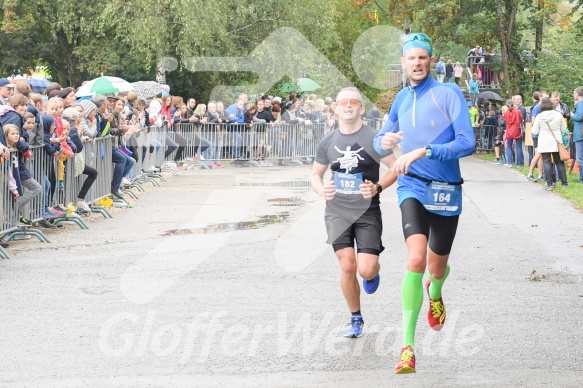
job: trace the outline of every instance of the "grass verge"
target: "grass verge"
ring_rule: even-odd
[[[570,173],[566,163],[567,171],[567,176],[570,187],[564,188],[560,184],[553,191],[564,198],[571,201],[576,208],[583,210],[583,184],[578,182],[579,174],[575,172]],[[487,161],[491,161],[495,159],[495,154],[477,153],[476,156],[480,159]],[[516,167],[516,169],[522,173],[526,177],[528,173],[528,167]],[[545,181],[539,181],[538,184],[545,185]]]

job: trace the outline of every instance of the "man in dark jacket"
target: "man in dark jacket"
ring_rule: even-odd
[[[551,98],[552,102],[556,105],[555,109],[561,113],[565,119],[569,119],[571,115],[569,107],[564,103],[560,101],[560,93],[557,91],[553,91],[551,94]]]
[[[265,108],[265,104],[264,100],[258,100],[257,103],[257,112],[256,117],[261,120],[265,120],[266,123],[272,123],[276,121],[276,120],[271,111]]]

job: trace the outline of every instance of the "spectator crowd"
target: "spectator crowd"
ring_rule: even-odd
[[[288,164],[292,149],[302,155],[303,162],[311,162],[307,143],[314,149],[320,139],[336,127],[335,102],[330,98],[321,99],[315,94],[290,94],[285,98],[260,94],[250,101],[248,94],[242,92],[233,102],[211,101],[199,103],[193,98],[184,99],[170,94],[168,89],[148,100],[139,98],[136,92],[101,94],[77,97],[75,88],[61,86],[57,83],[50,83],[42,94],[33,92],[30,84],[21,79],[15,83],[6,78],[0,78],[0,160],[9,165],[7,176],[2,176],[2,184],[11,197],[9,206],[14,208],[20,225],[36,225],[47,228],[54,228],[52,220],[66,215],[69,209],[57,192],[63,188],[66,169],[73,169],[75,177],[84,177],[76,195],[75,206],[81,212],[91,212],[93,203],[86,201],[86,195],[100,174],[106,173],[84,161],[82,150],[95,139],[111,139],[111,166],[102,168],[110,169],[111,179],[109,193],[113,199],[123,202],[127,195],[123,190],[131,185],[139,172],[134,167],[140,166],[144,174],[160,171],[163,163],[185,169],[185,164],[195,159],[207,168],[224,168],[224,160],[233,160],[234,165],[241,165],[250,159],[263,160],[274,157],[283,165]],[[35,179],[28,169],[31,165],[31,147],[41,151],[46,170]],[[42,219],[32,219],[25,209],[37,197],[42,203]],[[369,113],[368,119],[380,126],[381,114],[376,105]],[[161,143],[148,137],[152,131],[164,127]],[[151,156],[162,145],[163,158],[157,159]],[[251,141],[249,135],[252,131],[255,135]]]

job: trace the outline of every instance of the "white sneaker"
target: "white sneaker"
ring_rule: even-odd
[[[122,185],[126,185],[128,186],[132,184],[132,182],[129,178],[125,177],[123,177],[122,180]]]
[[[77,207],[78,208],[86,212],[91,212],[91,209],[88,204],[84,201],[78,201],[76,205]]]

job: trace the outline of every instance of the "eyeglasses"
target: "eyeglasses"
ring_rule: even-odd
[[[361,101],[354,99],[343,99],[336,102],[338,106],[343,107],[349,106],[350,104],[350,107],[355,108],[359,107],[362,104]]]

